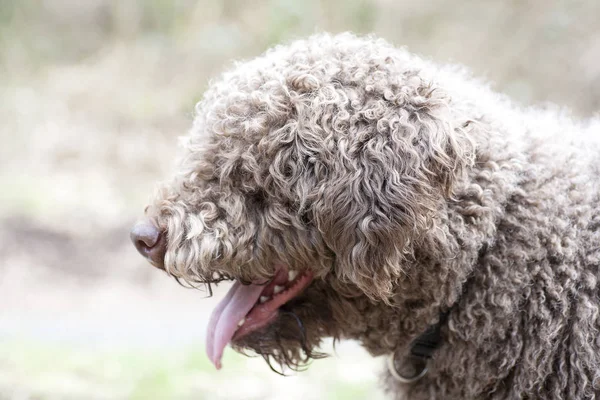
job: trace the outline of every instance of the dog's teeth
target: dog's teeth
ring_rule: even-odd
[[[276,285],[273,290],[274,294],[277,294],[284,290],[284,287]]]
[[[244,318],[238,322],[238,327],[241,327],[245,322],[245,318]]]
[[[265,296],[260,296],[259,302],[262,304],[263,303],[267,301],[268,299],[269,301],[269,297]]]
[[[292,281],[297,277],[298,273],[297,271],[289,271],[288,276],[288,281]]]

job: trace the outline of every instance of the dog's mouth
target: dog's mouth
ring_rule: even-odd
[[[313,276],[312,272],[308,271],[300,273],[296,271],[289,271],[284,267],[280,267],[277,271],[274,278],[265,284],[256,284],[244,285],[236,281],[223,299],[212,312],[207,332],[206,347],[207,355],[217,369],[221,369],[221,359],[225,347],[230,341],[239,339],[246,335],[267,325],[276,319],[280,307],[298,295],[312,282]]]

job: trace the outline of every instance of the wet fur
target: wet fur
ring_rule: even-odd
[[[434,65],[375,38],[322,34],[270,50],[262,57],[236,65],[211,85],[197,108],[197,115],[175,178],[161,187],[147,212],[169,234],[165,266],[170,275],[187,282],[210,282],[233,278],[248,282],[270,279],[278,261],[295,270],[312,269],[316,281],[300,296],[287,304],[276,323],[233,344],[238,349],[253,349],[273,364],[301,368],[309,358],[319,357],[318,346],[324,337],[357,339],[375,356],[406,350],[412,340],[437,321],[441,312],[452,310],[442,329],[443,345],[436,352],[426,377],[413,385],[398,384],[387,375],[386,388],[395,399],[594,399],[600,397],[599,273],[600,233],[598,152],[589,139],[598,134],[598,122],[576,123],[558,111],[520,110],[457,67]]]

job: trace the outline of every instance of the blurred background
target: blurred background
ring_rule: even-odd
[[[216,373],[204,354],[204,331],[208,316],[223,289],[217,290],[216,298],[205,299],[206,293],[183,288],[144,262],[129,243],[128,229],[140,214],[156,182],[169,176],[180,136],[185,135],[191,123],[193,108],[211,79],[234,60],[255,57],[273,44],[321,31],[374,33],[435,61],[462,63],[523,105],[553,103],[570,108],[576,116],[591,117],[600,107],[600,1],[557,0],[505,1],[459,0],[407,1],[395,0],[171,0],[0,0],[0,400],[57,399],[379,399],[378,374],[383,368],[382,361],[369,357],[355,342],[326,347],[333,357],[314,362],[306,372],[283,378],[271,372],[261,359],[243,357],[227,350],[222,371]]]

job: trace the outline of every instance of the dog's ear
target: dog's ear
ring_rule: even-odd
[[[362,112],[360,120],[344,135],[337,138],[334,161],[328,165],[328,177],[320,187],[313,211],[316,224],[327,245],[336,255],[334,272],[341,281],[354,284],[372,299],[388,301],[392,295],[395,280],[401,276],[407,255],[411,253],[413,243],[433,226],[440,209],[452,195],[454,186],[473,162],[474,145],[467,132],[469,123],[455,121],[447,107],[412,109],[398,107],[392,110],[386,105],[381,112]]]

